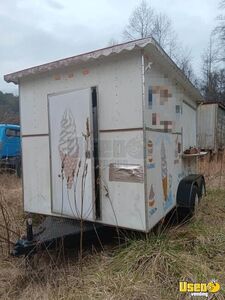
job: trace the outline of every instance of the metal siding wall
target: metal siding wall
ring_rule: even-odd
[[[146,165],[147,195],[146,203],[148,215],[148,226],[149,230],[170,210],[175,206],[177,189],[179,183],[182,178],[195,170],[196,165],[195,161],[188,164],[182,157],[182,142],[183,138],[187,140],[189,134],[187,131],[182,133],[186,111],[184,115],[185,102],[194,107],[197,107],[196,102],[191,99],[178,84],[171,79],[165,70],[163,69],[146,55],[145,62],[145,79],[146,105],[144,121],[146,128]],[[195,144],[189,146],[196,146],[196,127],[191,136],[190,140]],[[190,116],[195,119],[196,125],[196,113]]]
[[[24,210],[30,212],[37,212],[41,214],[51,214],[51,203],[50,199],[51,195],[50,182],[49,154],[49,143],[48,136],[40,136],[35,138],[31,137],[24,137],[22,140],[23,162],[23,182],[24,190],[23,188],[24,198]]]
[[[63,70],[55,74],[49,75],[43,75],[40,77],[22,81],[21,84],[21,106],[22,130],[23,134],[39,134],[48,133],[48,121],[46,95],[48,94],[71,90],[87,88],[94,86],[98,86],[99,100],[99,113],[100,117],[99,124],[99,129],[112,129],[142,127],[142,106],[140,106],[141,96],[141,78],[139,73],[140,67],[140,60],[137,52],[128,54],[122,54],[118,57],[111,58],[98,62],[90,62],[79,68]]]
[[[101,202],[103,214],[102,222],[109,224],[132,228],[141,230],[145,230],[144,183],[109,182],[108,166],[110,162],[125,161],[129,164],[136,163],[143,167],[143,154],[139,157],[134,159],[130,156],[129,151],[125,152],[125,156],[120,159],[117,156],[103,157],[102,153],[105,141],[109,139],[115,143],[122,140],[124,143],[132,145],[132,141],[136,141],[140,145],[142,145],[143,139],[141,132],[132,131],[111,133],[106,133],[105,130],[128,129],[142,128],[143,123],[142,118],[141,62],[140,58],[140,52],[133,53],[121,54],[112,58],[103,59],[96,62],[89,62],[79,67],[63,70],[54,74],[47,74],[40,77],[22,81],[20,89],[22,127],[22,135],[36,135],[49,133],[48,122],[47,97],[48,94],[97,86],[99,95],[98,104],[99,126],[101,177],[110,189],[110,195],[112,203],[105,196],[105,190],[101,190]],[[36,165],[37,171],[30,177],[30,169],[26,167],[29,164],[26,150],[23,154],[23,159],[25,167],[24,172],[24,187],[32,186],[33,191],[41,190],[46,195],[45,199],[46,203],[42,208],[33,200],[29,200],[32,192],[30,189],[25,195],[25,206],[31,211],[39,213],[50,214],[49,208],[51,201],[49,192],[50,184],[50,176],[49,172],[50,164],[49,158],[45,162],[47,152],[49,156],[49,145],[47,142],[38,153],[29,152],[29,162],[37,155],[39,159],[45,161],[42,171],[45,172],[45,185],[39,185],[40,170],[38,165]],[[31,144],[37,142],[37,136],[29,137]],[[111,205],[115,206],[116,219]]]
[[[195,109],[191,107],[185,103],[183,103],[182,125],[183,137],[183,151],[187,149],[189,149],[189,147],[195,147],[197,146],[196,135],[197,135],[196,130],[197,125],[196,123],[197,113],[196,109]]]
[[[215,149],[216,147],[215,127],[216,123],[216,108],[215,104],[209,104],[205,105],[201,105],[198,107],[197,118],[197,145],[202,149]]]
[[[108,224],[121,225],[119,226],[145,231],[145,211],[144,182],[133,182],[131,173],[131,179],[126,182],[120,181],[109,181],[109,164],[114,163],[117,165],[124,164],[128,166],[136,165],[141,167],[144,174],[143,159],[143,130],[136,130],[138,131],[122,132],[101,133],[100,148],[100,169],[102,177],[101,186],[101,191],[102,199],[101,203],[102,207],[102,222]]]
[[[217,104],[218,109],[217,110],[217,125],[216,129],[217,141],[216,143],[218,148],[223,149],[225,145],[225,109],[223,109],[219,106]]]

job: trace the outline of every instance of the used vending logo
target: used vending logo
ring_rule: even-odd
[[[212,294],[213,294],[217,293],[220,289],[221,288],[219,283],[215,280],[213,280],[208,283],[196,283],[184,281],[180,281],[179,284],[179,289],[180,293],[188,293],[192,295],[190,296],[195,296],[208,297],[210,292]]]

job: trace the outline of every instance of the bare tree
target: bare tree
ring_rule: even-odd
[[[162,48],[167,52],[169,56],[175,59],[177,56],[177,37],[175,31],[173,30],[172,23],[168,16],[161,13],[157,14],[151,6],[147,2],[146,0],[142,0],[139,6],[136,7],[130,16],[128,24],[125,28],[123,35],[126,40],[131,40],[140,38],[153,37]]]
[[[221,69],[214,70],[210,75],[210,80],[207,85],[203,80],[203,83],[201,87],[205,98],[208,101],[217,101],[225,103],[225,69],[221,68]]]
[[[113,38],[111,38],[108,43],[109,48],[111,46],[113,46],[119,44],[119,41]]]
[[[183,48],[179,42],[176,34],[173,28],[172,23],[168,16],[165,14],[160,13],[156,13],[147,2],[146,0],[142,0],[139,6],[136,7],[130,16],[128,24],[125,29],[123,35],[126,40],[131,40],[139,38],[153,37],[156,41],[167,53],[177,64],[191,81],[195,81],[195,78],[191,62],[191,57],[190,52]]]
[[[211,100],[215,101],[218,99],[219,89],[219,82],[222,82],[222,78],[223,72],[220,72],[218,68],[218,64],[220,60],[219,57],[219,51],[217,45],[217,33],[215,36],[215,31],[211,33],[207,49],[204,52],[202,56],[202,71],[201,88],[206,100],[211,101]]]
[[[209,43],[207,48],[204,52],[202,56],[202,65],[201,88],[202,92],[206,100],[211,101],[221,101],[225,103],[225,71],[224,67],[225,57],[225,14],[222,14],[217,17],[217,25],[213,31],[210,36]],[[225,10],[225,0],[221,0],[219,6],[220,10]]]
[[[203,62],[203,72],[206,78],[206,83],[209,84],[211,74],[215,69],[219,59],[219,53],[217,48],[215,45],[215,41],[214,37],[215,37],[213,33],[210,36],[209,43],[207,48],[203,54],[202,58]]]
[[[217,48],[218,46],[220,56],[220,60],[224,62],[225,60],[225,24],[225,15],[223,14],[222,14],[217,17],[218,24],[215,28],[213,32],[217,37],[218,39],[218,43]],[[225,9],[225,0],[222,0],[220,3],[219,7],[221,10]]]
[[[130,17],[128,24],[125,29],[123,35],[126,40],[131,40],[139,38],[152,37],[156,40],[161,47],[171,56],[175,53],[177,42],[177,37],[174,30],[173,31],[172,23],[168,16],[162,13],[156,14],[154,10],[149,5],[146,0],[142,0],[139,6],[136,7]]]
[[[191,50],[189,48],[185,47],[186,48],[181,47],[180,46],[178,55],[176,58],[176,62],[179,68],[181,69],[188,79],[194,83],[196,79],[194,73],[193,69],[192,64]]]
[[[135,39],[148,37],[152,35],[153,30],[154,26],[155,14],[153,9],[149,6],[145,0],[142,0],[142,1],[139,6],[136,7],[131,15],[129,19],[129,22],[125,29],[123,33],[125,39],[127,40],[131,40]]]
[[[155,16],[153,28],[152,35],[154,38],[158,43],[171,57],[176,53],[177,45],[177,36],[174,30],[173,29],[171,20],[169,19],[167,15],[159,13]]]

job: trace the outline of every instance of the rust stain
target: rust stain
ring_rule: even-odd
[[[85,70],[84,68],[82,72],[83,74],[84,75],[88,75],[90,73],[89,69],[85,68]]]
[[[61,75],[57,74],[58,75],[54,75],[54,80],[61,80]]]
[[[5,81],[9,82],[13,82],[18,85],[19,79],[25,77],[41,73],[48,72],[73,65],[78,64],[82,62],[86,62],[89,60],[93,60],[97,59],[102,56],[107,57],[115,53],[119,53],[125,50],[127,51],[131,51],[138,48],[144,48],[145,46],[155,42],[150,38],[146,38],[140,40],[132,41],[117,45],[112,46],[81,54],[63,59],[44,64],[26,69],[16,72],[8,74],[4,76]]]

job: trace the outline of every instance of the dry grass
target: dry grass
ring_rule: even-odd
[[[84,256],[82,274],[75,255],[71,253],[64,258],[58,257],[56,251],[47,252],[37,255],[35,268],[31,269],[26,267],[23,259],[18,259],[7,257],[7,244],[2,244],[5,249],[0,259],[0,291],[1,299],[119,299],[136,299],[164,300],[191,299],[180,295],[178,291],[178,281],[183,279],[205,281],[215,278],[222,284],[225,280],[225,197],[225,190],[211,190],[201,204],[199,213],[192,222],[181,227],[171,228],[157,236],[152,233],[143,239],[133,239],[125,246],[118,249],[110,249],[93,254],[88,253]],[[12,218],[18,225],[12,224],[13,231],[19,232],[24,224],[24,217],[22,212],[21,189],[19,180],[13,177],[2,176],[0,180],[1,191],[4,195],[5,202]],[[223,291],[215,299],[225,299]],[[16,238],[11,234],[10,239]],[[5,234],[3,229],[0,234]]]
[[[21,180],[14,175],[2,175],[1,173],[0,178],[0,248],[0,253],[4,255],[7,250],[8,253],[8,248],[4,247],[8,241],[2,239],[6,238],[8,240],[13,241],[21,235],[22,230],[24,230],[24,215],[22,207],[22,193]],[[10,228],[10,230],[6,229]]]

